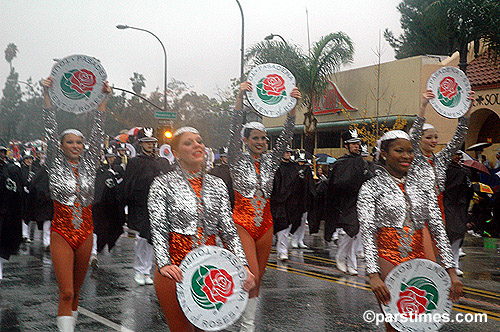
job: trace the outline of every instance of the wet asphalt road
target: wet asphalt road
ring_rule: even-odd
[[[290,260],[285,263],[278,262],[273,248],[262,288],[256,322],[256,331],[304,331],[313,332],[336,331],[384,331],[384,327],[363,321],[363,313],[368,310],[379,311],[375,298],[367,286],[363,260],[358,260],[360,276],[346,276],[335,268],[334,260],[336,248],[323,248],[290,251]],[[136,331],[169,331],[161,312],[152,286],[138,286],[133,280],[134,272],[132,267],[134,238],[122,237],[112,252],[99,255],[99,265],[97,269],[90,268],[81,293],[80,310],[76,331]],[[4,264],[4,279],[0,281],[0,332],[33,331],[56,331],[55,320],[57,308],[57,286],[50,259],[50,254],[43,251],[38,232],[34,242],[23,246],[20,253]],[[475,243],[468,241],[464,249],[467,255],[460,260],[465,274],[463,280],[465,288],[464,297],[454,307],[452,318],[458,313],[484,312],[488,314],[488,323],[448,323],[439,331],[500,331],[500,255],[498,251],[485,249],[478,245],[478,240],[474,238]],[[237,326],[233,326],[225,331],[238,332]]]

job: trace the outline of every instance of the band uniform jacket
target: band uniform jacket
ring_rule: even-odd
[[[128,206],[128,213],[127,224],[129,228],[138,231],[141,237],[151,241],[149,215],[147,205],[147,199],[150,187],[155,177],[169,172],[172,168],[167,159],[154,156],[150,156],[145,154],[139,154],[136,157],[129,159],[127,165],[123,181],[119,189],[119,199],[123,204]]]

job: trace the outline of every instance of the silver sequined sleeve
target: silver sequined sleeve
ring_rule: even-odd
[[[419,117],[421,116],[416,116],[416,118],[409,133],[411,142],[414,152],[415,156],[419,156],[423,155],[420,149],[420,145],[421,137],[423,133],[423,126],[425,122],[425,118]]]
[[[446,269],[455,267],[452,253],[450,244],[443,222],[440,209],[436,200],[436,202],[429,202],[428,206],[429,214],[429,218],[427,223],[430,231],[440,255],[441,259],[441,263],[444,267]],[[428,198],[432,197],[429,192]]]
[[[220,187],[225,189],[221,191],[222,201],[221,207],[219,213],[219,235],[224,245],[224,247],[236,255],[244,265],[248,265],[245,253],[244,253],[240,238],[234,223],[232,216],[231,204],[229,199],[229,195],[227,191],[225,183],[220,179],[217,178]]]
[[[362,237],[363,246],[365,255],[366,269],[366,274],[380,273],[380,268],[378,262],[378,251],[376,241],[377,227],[375,221],[376,211],[375,204],[375,196],[374,198],[375,188],[370,187],[371,182],[369,180],[361,186],[358,196],[357,207],[358,218],[360,225],[360,230]]]
[[[48,109],[44,108],[43,111],[43,118],[45,127],[44,132],[47,145],[47,153],[45,162],[48,169],[52,166],[55,157],[58,150],[58,135],[57,133],[58,127],[56,122],[55,111],[54,107]]]
[[[280,164],[280,161],[283,155],[286,150],[288,144],[290,144],[293,137],[293,133],[295,124],[296,117],[294,116],[287,115],[286,119],[283,126],[282,130],[276,142],[275,148],[273,149],[272,156],[272,170],[273,174],[275,173]]]
[[[435,167],[434,165],[438,186],[441,193],[445,190],[446,172],[453,157],[465,141],[465,137],[467,133],[468,127],[470,121],[470,117],[460,117],[458,120],[458,124],[453,137],[443,149],[436,154],[435,163]]]
[[[88,152],[91,160],[95,163],[95,167],[97,168],[99,160],[101,145],[104,139],[104,132],[103,127],[105,115],[105,112],[98,109],[93,113],[94,120],[91,131],[88,141],[89,148]]]
[[[171,264],[169,249],[169,231],[167,213],[167,192],[165,189],[167,185],[165,176],[160,176],[155,178],[151,185],[148,197],[148,208],[151,227],[151,234],[156,260],[159,268],[166,266]]]
[[[241,134],[243,115],[243,110],[233,110],[233,116],[231,125],[230,130],[230,135],[228,145],[228,160],[229,164],[236,164],[236,161],[241,158],[242,151],[241,150]]]

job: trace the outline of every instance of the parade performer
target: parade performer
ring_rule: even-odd
[[[373,175],[369,165],[363,158],[360,153],[360,145],[361,141],[359,137],[356,128],[342,133],[342,139],[346,148],[348,153],[341,157],[335,162],[329,175],[328,186],[325,204],[325,240],[330,241],[336,227],[342,228],[346,233],[339,241],[339,247],[336,256],[336,263],[337,267],[341,272],[353,275],[358,275],[355,244],[359,230],[359,223],[356,211],[356,203],[359,190],[362,184]]]
[[[252,91],[252,86],[250,82],[244,82],[240,85],[230,131],[230,139],[228,149],[228,159],[235,192],[235,205],[233,216],[250,268],[256,279],[256,288],[250,292],[250,298],[242,318],[242,331],[254,331],[254,322],[261,280],[264,273],[272,243],[273,231],[273,225],[269,202],[273,184],[274,174],[278,167],[280,159],[292,138],[295,120],[295,107],[289,111],[282,131],[272,152],[264,155],[268,144],[265,128],[261,123],[252,122],[242,125],[243,113],[243,96],[246,91]],[[301,98],[299,90],[295,87],[289,96],[297,99]],[[242,140],[246,147],[245,153],[241,147]]]
[[[116,148],[118,152],[118,156],[115,159],[113,163],[113,164],[118,165],[120,165],[124,171],[126,169],[127,163],[129,158],[127,154],[127,149],[125,143],[123,143],[119,142],[118,144],[117,142]]]
[[[0,145],[0,280],[3,276],[2,267],[2,259],[8,260],[18,249],[22,241],[22,227],[21,223],[22,201],[21,191],[23,187],[21,172],[19,165],[10,161],[7,157],[7,148]]]
[[[453,158],[446,172],[445,190],[443,193],[443,200],[445,220],[446,224],[445,227],[451,246],[455,264],[457,275],[461,276],[464,273],[460,270],[459,263],[459,252],[463,242],[467,227],[469,205],[474,193],[470,179],[471,174],[471,170],[459,164],[462,157],[462,151],[458,150]]]
[[[303,249],[307,248],[303,241],[305,235],[309,212],[313,209],[314,198],[316,194],[314,185],[313,172],[311,168],[312,161],[306,159],[306,154],[304,150],[300,151],[297,159],[297,163],[299,167],[299,186],[302,196],[298,209],[300,210],[301,216],[299,222],[292,225],[290,232],[291,234],[291,244],[292,248],[298,248]]]
[[[451,279],[450,298],[455,302],[462,293],[462,284],[456,274],[450,246],[442,221],[440,211],[432,188],[424,187],[419,173],[413,164],[410,168],[413,158],[413,149],[408,134],[399,130],[386,132],[380,140],[380,164],[375,171],[376,175],[364,183],[359,192],[357,208],[364,248],[367,274],[369,275],[371,288],[379,303],[387,304],[390,300],[390,294],[384,282],[386,276],[397,264],[416,258],[425,258],[423,243],[422,230],[427,224],[439,250],[441,260]],[[395,331],[390,325],[386,324],[387,331]]]
[[[423,96],[419,113],[416,118],[410,131],[410,136],[415,156],[414,163],[415,171],[421,180],[422,187],[426,190],[432,189],[434,192],[444,219],[443,192],[445,188],[446,172],[452,158],[464,142],[470,120],[470,114],[472,103],[466,114],[458,119],[458,124],[455,133],[453,137],[442,150],[435,154],[434,152],[438,142],[438,133],[433,125],[425,123],[425,112],[430,99],[436,98],[432,90],[428,90],[421,95]],[[430,233],[426,227],[423,232],[426,257],[431,260],[436,261],[436,251],[430,238]],[[473,100],[474,92],[470,92],[469,99]]]
[[[220,162],[215,165],[209,172],[209,173],[222,179],[226,185],[229,194],[231,205],[231,211],[234,207],[234,192],[228,163],[227,158],[227,154],[228,148],[223,146],[220,150]]]
[[[24,150],[21,156],[21,164],[20,162],[22,181],[23,181],[21,191],[23,203],[23,208],[22,217],[23,221],[22,228],[23,238],[23,242],[31,242],[30,234],[31,232],[31,221],[33,220],[32,211],[29,207],[29,187],[32,180],[34,176],[37,171],[37,169],[33,162],[34,161],[34,157],[31,150]]]
[[[167,159],[156,156],[156,148],[158,140],[153,135],[153,128],[144,127],[138,133],[139,138],[138,143],[141,149],[141,153],[128,160],[124,177],[119,192],[120,201],[124,205],[128,205],[128,213],[127,224],[129,228],[138,232],[135,242],[135,255],[134,266],[135,274],[134,279],[139,286],[148,285],[152,285],[153,281],[150,275],[151,271],[154,253],[151,243],[150,224],[147,203],[147,197],[152,182],[155,177],[166,173],[172,169]]]
[[[299,167],[296,162],[291,160],[292,149],[287,148],[282,158],[281,163],[274,176],[273,187],[270,199],[270,204],[273,221],[273,229],[277,240],[276,244],[277,258],[282,261],[288,260],[288,248],[289,236],[292,224],[300,224],[302,211],[299,207],[302,201],[304,190],[299,184]]]
[[[106,163],[101,166],[97,171],[95,186],[95,192],[94,203],[92,209],[94,224],[94,232],[97,236],[96,251],[100,253],[104,248],[107,243],[109,251],[111,250],[120,236],[123,232],[123,225],[125,222],[124,208],[117,198],[117,186],[122,181],[124,173],[123,168],[119,165],[113,164],[116,157],[112,147],[108,147],[104,152]]]
[[[37,223],[38,229],[42,231],[42,241],[44,250],[49,250],[51,231],[51,223],[54,213],[54,205],[50,195],[49,180],[45,164],[42,164],[38,170],[32,180],[29,187],[29,200],[28,207],[31,212],[32,218]]]
[[[43,81],[45,135],[47,140],[47,153],[46,164],[49,177],[50,192],[54,205],[54,216],[52,221],[50,247],[53,264],[59,288],[59,297],[57,325],[61,332],[72,332],[76,323],[80,289],[86,275],[93,239],[92,233],[93,229],[92,213],[91,209],[94,193],[94,182],[99,159],[99,152],[103,139],[103,127],[106,105],[106,97],[94,113],[94,121],[89,139],[85,142],[89,148],[84,152],[84,135],[76,129],[67,129],[59,135],[55,112],[50,99],[48,91],[53,84],[53,78],[49,77]],[[107,95],[111,91],[106,81],[102,91]]]
[[[222,179],[206,173],[205,156],[205,146],[201,137],[196,129],[191,127],[182,127],[174,133],[171,146],[175,158],[174,169],[169,173],[156,177],[151,185],[148,201],[148,206],[151,223],[151,233],[158,268],[155,273],[154,283],[158,299],[171,332],[179,332],[200,331],[187,320],[179,304],[176,294],[176,282],[181,282],[183,276],[179,266],[184,257],[192,250],[203,245],[216,245],[216,236],[220,237],[225,248],[231,251],[245,264],[247,263],[238,234],[232,220],[228,191]],[[254,287],[255,283],[254,277],[246,265],[248,276],[243,287],[247,292]]]

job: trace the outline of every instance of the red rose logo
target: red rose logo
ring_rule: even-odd
[[[283,90],[285,90],[285,86],[284,85],[285,83],[282,77],[276,74],[269,74],[263,81],[263,88],[267,93],[268,95],[273,96],[280,96]]]
[[[400,296],[397,305],[400,313],[409,318],[415,317],[426,312],[427,307],[429,302],[425,296],[426,294],[426,290],[421,290],[415,287],[411,286],[404,291],[400,292]]]
[[[232,277],[224,270],[217,269],[213,269],[204,277],[204,284],[202,290],[207,296],[210,302],[215,303],[219,302],[224,303],[226,302],[228,297],[233,294],[234,283]]]
[[[458,83],[455,82],[454,78],[450,77],[445,77],[440,83],[440,93],[445,97],[449,99],[451,99],[458,94]]]
[[[93,87],[96,83],[96,79],[93,73],[85,69],[81,69],[81,70],[73,72],[70,80],[71,84],[71,88],[83,94],[87,92],[92,91]]]

